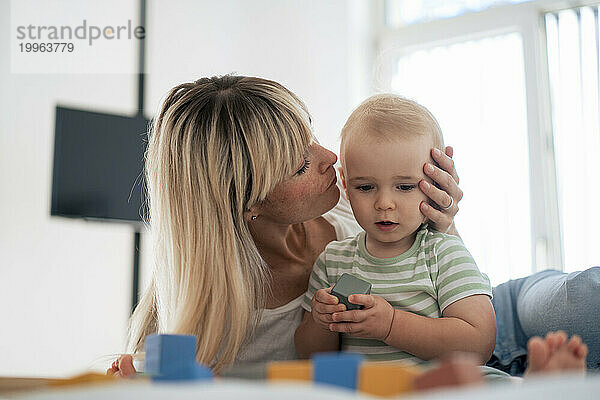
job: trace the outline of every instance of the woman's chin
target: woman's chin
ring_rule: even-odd
[[[340,197],[340,191],[337,185],[333,185],[327,192],[331,192],[331,199],[329,208],[325,211],[323,212],[326,212],[330,210],[336,206],[339,201]]]
[[[315,218],[322,215],[326,213],[332,209],[336,206],[339,200],[340,196],[340,192],[339,188],[335,184],[324,193],[319,200],[318,205],[318,210],[316,203],[315,206],[314,211],[319,213],[315,217]]]

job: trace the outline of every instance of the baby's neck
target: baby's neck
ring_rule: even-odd
[[[371,256],[382,259],[387,258],[394,258],[400,256],[410,250],[414,243],[415,242],[418,230],[410,235],[398,241],[391,243],[376,242],[369,239],[369,235],[367,233],[365,243],[367,250]]]

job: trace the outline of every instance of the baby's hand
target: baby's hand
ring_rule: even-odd
[[[131,377],[135,375],[136,371],[133,365],[133,357],[128,354],[124,354],[112,363],[111,367],[107,371],[107,375],[110,375],[118,377]]]
[[[333,313],[347,310],[344,304],[338,304],[339,302],[338,298],[330,294],[332,287],[325,289],[321,289],[316,292],[311,302],[311,314],[317,325],[326,330],[329,331],[329,324],[333,321],[332,316]]]
[[[394,309],[386,300],[379,296],[373,295],[354,294],[349,296],[348,300],[352,303],[363,305],[365,309],[359,310],[353,310],[337,312],[332,315],[333,323],[330,324],[329,329],[333,331],[347,333],[359,337],[378,339],[384,341],[388,337],[391,332],[394,314]]]

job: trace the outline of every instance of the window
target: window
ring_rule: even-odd
[[[600,254],[597,247],[600,242],[600,210],[598,206],[600,199],[600,167],[598,161],[600,150],[598,69],[600,65],[598,51],[598,7],[584,7],[545,14],[548,61],[549,66],[554,139],[554,148],[556,155],[560,224],[563,242],[565,271],[581,270],[587,266],[598,265]]]
[[[513,1],[416,1],[388,0],[377,31],[378,44],[375,82],[379,91],[393,91],[416,100],[430,109],[439,120],[447,142],[455,147],[457,165],[465,195],[457,221],[459,230],[482,270],[488,274],[494,284],[549,268],[571,271],[599,263],[594,247],[599,241],[600,211],[595,203],[600,197],[600,168],[592,162],[600,152],[598,85],[598,6],[588,6],[571,10],[559,10],[565,3],[551,0]]]
[[[415,100],[427,107],[439,121],[447,144],[455,146],[457,168],[460,174],[462,190],[467,194],[461,203],[461,211],[455,220],[464,241],[483,271],[487,273],[493,282],[503,282],[513,277],[527,275],[531,270],[529,167],[525,94],[521,36],[516,33],[509,34],[411,52],[399,58],[391,83],[392,91]],[[510,162],[502,164],[488,162],[497,148],[506,149],[510,155]]]
[[[521,3],[530,0],[388,0],[386,3],[386,24],[391,27],[397,27],[439,19],[454,17],[467,13],[481,11],[491,7],[508,4]]]

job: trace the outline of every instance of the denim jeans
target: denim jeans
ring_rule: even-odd
[[[600,370],[600,267],[594,267],[583,271],[568,274],[552,270],[542,271],[527,277],[509,281],[493,288],[493,304],[496,312],[497,328],[496,345],[492,357],[486,365],[505,371],[514,376],[521,376],[526,367],[527,341],[534,336],[543,336],[550,331],[563,330],[569,335],[578,334],[589,349],[587,360],[588,369]]]

